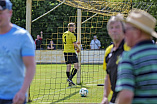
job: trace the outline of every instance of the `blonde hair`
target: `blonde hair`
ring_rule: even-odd
[[[71,27],[75,26],[75,23],[72,22],[68,24],[68,28]]]

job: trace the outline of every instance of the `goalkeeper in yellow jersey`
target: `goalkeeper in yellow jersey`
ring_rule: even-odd
[[[62,36],[63,43],[64,45],[64,54],[65,60],[67,67],[66,74],[68,78],[67,81],[69,82],[69,86],[73,85],[71,84],[75,85],[72,80],[72,79],[75,75],[76,74],[78,69],[79,69],[77,54],[75,52],[75,47],[77,50],[77,52],[80,52],[80,50],[77,44],[76,40],[76,36],[74,34],[76,27],[75,28],[75,23],[69,23],[68,26],[68,31],[64,32]],[[74,64],[74,67],[70,73],[71,68],[71,64]]]

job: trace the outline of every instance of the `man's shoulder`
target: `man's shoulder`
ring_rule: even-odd
[[[13,25],[12,29],[13,27],[13,32],[12,30],[13,34],[11,34],[19,38],[16,38],[22,41],[29,39],[31,39],[33,41],[32,37],[28,31],[21,27],[14,24]]]
[[[21,27],[14,24],[13,25],[12,29],[13,28],[14,35],[15,35],[18,36],[16,35],[21,36],[25,36],[30,35],[28,31]]]
[[[68,34],[68,31],[67,31],[62,34]]]
[[[113,48],[113,44],[112,44],[106,48],[105,53],[105,57],[110,53],[112,48]]]
[[[106,49],[107,50],[105,51],[110,50],[113,48],[113,44],[109,45]]]
[[[101,42],[100,41],[100,40],[97,39],[97,41]]]
[[[74,35],[75,36],[73,32],[67,31],[62,34],[65,34]]]
[[[63,36],[67,35],[68,33],[69,35],[69,31],[67,31],[63,33]]]
[[[13,29],[15,29],[15,30],[20,32],[23,33],[28,33],[26,32],[28,31],[23,28],[15,24],[13,24]]]

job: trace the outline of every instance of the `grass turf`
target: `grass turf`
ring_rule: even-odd
[[[32,83],[30,87],[30,100],[32,101],[30,104],[36,103],[34,104],[41,103],[49,104],[60,103],[75,103],[73,104],[80,103],[100,103],[102,99],[103,95],[103,86],[97,86],[97,84],[103,84],[104,82],[105,75],[106,75],[102,68],[102,65],[81,65],[81,85],[71,86],[73,87],[68,87],[68,84],[66,74],[66,65],[64,64],[38,64],[36,70],[36,74]],[[88,89],[89,93],[88,93],[87,97],[81,97],[79,94],[79,90],[84,87]],[[73,82],[76,83],[77,75],[73,78]]]

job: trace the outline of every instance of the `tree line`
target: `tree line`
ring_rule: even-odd
[[[36,21],[32,23],[32,30],[31,36],[35,39],[37,35],[40,35],[40,31],[43,31],[43,36],[44,38],[43,45],[45,48],[51,38],[57,45],[58,50],[63,48],[62,43],[62,35],[67,29],[67,24],[70,22],[77,22],[77,17],[76,19],[77,12],[77,8],[74,8],[64,4],[45,16]],[[108,35],[106,27],[107,21],[110,17],[108,16],[98,15],[96,16],[85,23],[82,26],[81,31],[82,29],[81,40],[84,49],[89,49],[89,45],[94,35],[97,35],[99,40],[101,41],[102,48],[106,48],[111,42],[111,40]],[[26,24],[26,0],[10,0],[13,4],[13,10],[12,23],[14,23],[24,28],[25,28]],[[56,0],[47,0],[43,1],[32,1],[32,20],[33,20],[43,14],[50,10],[59,4],[60,3]],[[134,4],[132,8],[136,8],[135,7],[146,10],[156,18],[157,18],[157,4],[156,0],[133,0]],[[94,15],[94,13],[82,10],[82,21],[83,21],[90,17]]]

